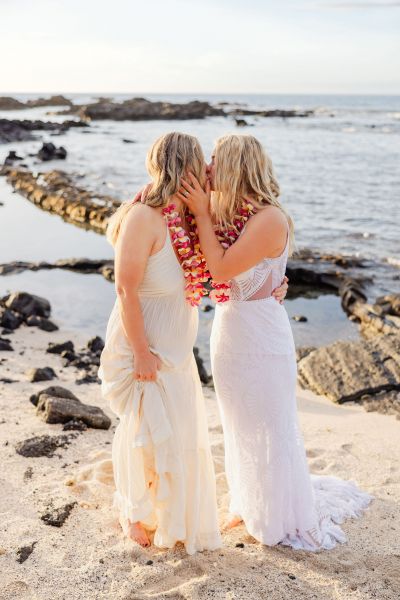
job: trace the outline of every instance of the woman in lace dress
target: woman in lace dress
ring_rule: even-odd
[[[310,476],[302,437],[299,428],[295,395],[296,377],[296,361],[294,341],[286,309],[270,295],[284,276],[293,236],[293,223],[279,203],[279,189],[270,160],[255,137],[233,135],[218,139],[208,174],[214,194],[210,212],[210,198],[195,178],[184,181],[179,195],[196,217],[200,243],[214,281],[230,281],[230,301],[217,305],[211,338],[211,353],[214,381],[221,414],[225,440],[226,471],[230,494],[231,528],[243,520],[249,533],[263,544],[272,545],[279,543],[306,550],[329,549],[346,539],[339,525],[345,518],[359,516],[372,497],[360,491],[355,484],[334,477]],[[256,214],[249,219],[236,242],[226,250],[221,246],[214,231],[212,219],[219,224],[231,226],[245,198],[256,208]]]
[[[215,478],[209,442],[203,394],[193,353],[198,326],[198,310],[186,301],[184,275],[172,244],[167,225],[162,213],[179,187],[180,178],[189,170],[193,171],[201,182],[205,180],[205,164],[201,148],[195,137],[172,133],[161,137],[148,152],[147,165],[152,182],[142,195],[142,202],[124,203],[111,220],[107,233],[109,240],[115,248],[115,280],[117,296],[108,323],[99,372],[103,395],[119,419],[112,446],[113,471],[116,488],[113,498],[124,534],[144,546],[150,545],[146,530],[155,530],[154,544],[160,547],[173,547],[177,541],[183,542],[189,554],[206,549],[217,549],[221,543],[217,517]]]

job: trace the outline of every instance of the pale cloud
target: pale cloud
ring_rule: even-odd
[[[380,1],[378,0],[369,2],[365,1],[356,2],[358,1],[340,2],[324,2],[314,3],[306,6],[306,8],[315,8],[338,9],[357,9],[396,8],[400,8],[400,1],[394,0]]]

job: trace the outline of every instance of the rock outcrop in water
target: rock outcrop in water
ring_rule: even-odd
[[[87,229],[91,229],[99,233],[105,233],[108,219],[119,205],[119,201],[109,196],[96,194],[80,187],[76,186],[71,176],[62,171],[55,170],[44,173],[36,173],[23,169],[15,169],[11,167],[4,167],[2,173],[7,176],[7,180],[12,186],[17,191],[44,210],[57,214],[66,220],[76,225]]]
[[[0,143],[7,143],[19,141],[23,141],[36,139],[32,132],[37,131],[47,131],[55,133],[60,133],[75,127],[88,127],[88,124],[82,121],[67,120],[59,123],[49,121],[31,120],[18,120],[0,119]]]
[[[14,98],[10,97],[0,97],[0,110],[21,110],[29,108],[41,107],[50,106],[72,106],[73,104],[70,100],[61,95],[54,95],[48,98],[43,98],[31,99],[24,103]]]
[[[174,120],[203,119],[210,116],[223,116],[226,114],[222,109],[214,107],[207,102],[195,101],[181,104],[166,102],[152,102],[144,98],[135,98],[124,101],[120,103],[107,99],[101,98],[98,102],[85,105],[72,107],[70,110],[61,112],[60,114],[78,114],[82,120],[101,120],[108,119],[120,121],[125,120]]]

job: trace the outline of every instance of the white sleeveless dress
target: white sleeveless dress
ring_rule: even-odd
[[[231,298],[227,303],[217,305],[211,335],[211,357],[214,380],[224,432],[226,473],[230,492],[230,513],[242,518],[248,531],[255,538],[266,545],[285,544],[297,549],[313,550],[333,548],[337,543],[346,541],[345,534],[338,525],[346,518],[359,516],[372,497],[359,490],[355,484],[334,477],[314,476],[309,474],[303,440],[299,428],[295,392],[297,371],[294,341],[286,309],[271,294],[272,290],[280,285],[285,274],[289,242],[279,258],[267,258],[251,269],[235,277],[231,282]]]
[[[99,371],[102,394],[120,420],[113,439],[112,454],[115,489],[112,506],[117,510],[124,533],[128,533],[128,519],[132,522],[140,521],[150,529],[155,529],[154,544],[160,547],[173,547],[177,541],[183,542],[189,554],[206,549],[213,550],[221,546],[217,515],[215,476],[209,442],[204,400],[193,352],[198,326],[198,310],[189,305],[184,296],[184,275],[175,254],[167,228],[165,244],[161,250],[149,258],[139,293],[149,345],[162,361],[157,382],[136,382],[133,378],[133,353],[123,330],[117,298],[109,318]]]

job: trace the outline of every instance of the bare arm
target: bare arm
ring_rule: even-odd
[[[134,368],[134,378],[144,380],[155,380],[160,361],[150,352],[138,292],[146,267],[147,261],[150,255],[156,239],[155,215],[151,209],[142,205],[138,205],[131,209],[122,225],[121,230],[115,248],[115,284],[122,324],[129,343],[132,349],[135,361]]]
[[[195,216],[202,250],[205,256],[212,278],[218,281],[226,281],[254,266],[264,258],[279,256],[284,249],[287,237],[287,221],[285,216],[279,208],[271,206],[264,209],[251,218],[247,225],[246,229],[237,241],[226,250],[221,246],[214,231],[209,208],[209,193],[203,191],[196,179],[192,178],[190,186],[183,182],[187,195],[179,194],[179,196]]]

